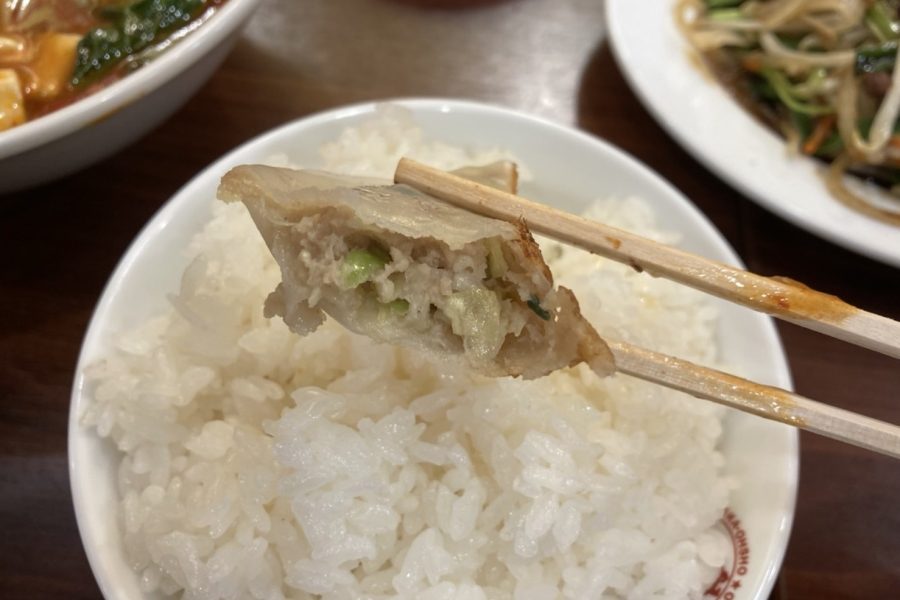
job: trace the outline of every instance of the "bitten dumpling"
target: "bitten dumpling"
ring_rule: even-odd
[[[302,336],[315,330],[328,314],[349,329],[380,341],[412,346],[440,355],[464,358],[474,370],[490,376],[520,376],[529,380],[584,361],[601,376],[615,371],[610,349],[582,315],[573,293],[565,288],[554,289],[552,275],[526,226],[488,218],[451,206],[407,186],[317,172],[253,165],[237,166],[223,177],[218,192],[220,199],[244,203],[280,267],[283,280],[266,300],[265,315],[282,317],[291,329]],[[481,170],[469,168],[458,174],[497,185],[515,180],[515,169],[494,165]]]

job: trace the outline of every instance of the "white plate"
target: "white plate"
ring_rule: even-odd
[[[647,108],[677,141],[718,176],[761,205],[798,226],[864,255],[900,267],[900,228],[863,215],[845,206],[829,194],[821,176],[822,164],[804,156],[788,157],[784,141],[745,111],[724,88],[700,70],[672,16],[676,0],[606,0],[607,27],[611,47],[621,70]]]
[[[139,323],[163,308],[165,294],[176,290],[185,263],[182,251],[211,215],[211,204],[220,177],[231,165],[262,160],[283,152],[294,164],[319,165],[318,147],[343,129],[371,116],[376,105],[363,104],[324,113],[289,124],[242,146],[202,172],[172,198],[147,225],[121,260],[100,300],[84,340],[74,384],[69,429],[69,459],[71,483],[79,529],[90,563],[105,596],[112,599],[141,598],[136,579],[124,560],[118,532],[114,478],[117,455],[107,444],[79,425],[77,417],[89,399],[81,373],[84,367],[104,354],[114,334]],[[470,147],[496,146],[509,149],[527,165],[537,184],[523,187],[523,193],[577,213],[594,198],[609,195],[637,195],[652,203],[666,228],[683,233],[684,248],[728,263],[739,264],[737,257],[720,235],[695,207],[663,180],[635,160],[607,144],[579,132],[509,110],[466,102],[445,100],[399,100],[408,107],[429,138]],[[729,470],[743,481],[730,506],[740,522],[731,528],[736,547],[750,550],[734,568],[733,576],[741,581],[733,596],[737,600],[767,599],[783,557],[792,520],[798,473],[798,437],[795,429],[734,412],[726,418],[723,448]],[[718,334],[723,360],[758,381],[790,388],[790,374],[771,319],[720,301],[721,325]]]

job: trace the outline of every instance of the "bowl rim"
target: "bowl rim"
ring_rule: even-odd
[[[67,430],[68,475],[79,535],[93,574],[105,598],[118,597],[103,566],[105,546],[88,543],[88,519],[89,505],[84,495],[87,482],[77,473],[75,457],[79,448],[80,412],[85,382],[83,374],[91,349],[103,332],[101,322],[126,272],[142,253],[146,244],[179,212],[194,188],[202,186],[211,173],[220,172],[250,147],[262,146],[289,133],[292,129],[313,127],[329,122],[340,122],[359,115],[373,114],[379,105],[390,104],[426,111],[490,114],[532,123],[574,138],[627,165],[661,193],[671,197],[690,213],[698,225],[736,266],[743,267],[743,262],[718,229],[689,199],[670,183],[638,159],[607,141],[576,128],[518,110],[490,103],[437,97],[397,97],[351,104],[318,111],[289,121],[244,142],[205,167],[182,186],[151,216],[131,242],[112,271],[98,299],[83,338],[73,379]],[[763,566],[761,585],[754,593],[754,600],[767,598],[774,586],[785,556],[795,516],[799,482],[800,433],[792,427],[788,434],[788,451],[783,469],[788,478],[786,505],[777,530],[773,537],[773,560]],[[794,388],[785,351],[772,318],[761,314],[760,327],[775,351],[774,383],[788,389]]]
[[[260,4],[260,0],[229,0],[220,6],[209,21],[166,50],[158,57],[134,72],[91,95],[53,112],[0,133],[0,161],[25,152],[106,119],[112,114],[150,94],[183,72],[224,41],[248,19]]]

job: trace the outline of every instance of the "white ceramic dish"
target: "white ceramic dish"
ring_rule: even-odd
[[[245,144],[199,174],[167,203],[140,233],[115,270],[97,307],[83,344],[74,383],[69,429],[69,466],[75,509],[84,546],[100,586],[107,598],[142,599],[135,576],[123,558],[117,523],[114,478],[117,455],[107,444],[79,425],[78,415],[89,400],[81,373],[84,367],[104,354],[113,335],[146,319],[164,306],[166,293],[176,290],[185,264],[181,252],[208,219],[219,177],[236,163],[261,161],[274,154],[286,154],[293,163],[309,166],[319,165],[318,148],[344,129],[372,115],[375,104],[363,104],[315,115],[290,124]],[[509,148],[528,167],[536,184],[523,186],[523,194],[572,211],[581,211],[592,198],[609,195],[638,195],[652,202],[666,228],[682,232],[686,249],[737,265],[739,260],[720,235],[686,199],[646,167],[608,144],[576,131],[509,110],[466,102],[443,100],[401,100],[430,138],[464,146]],[[728,575],[741,580],[739,589],[721,587],[721,596],[740,600],[767,599],[783,557],[792,520],[798,473],[798,436],[793,428],[734,412],[727,416],[723,449],[730,470],[744,483],[732,502],[731,532],[737,548],[749,548]],[[719,301],[722,316],[719,337],[723,360],[758,381],[790,388],[791,382],[784,355],[770,318]]]
[[[900,229],[852,210],[830,196],[820,175],[823,165],[809,158],[788,156],[783,140],[756,120],[736,102],[726,90],[702,71],[674,21],[673,12],[677,0],[606,0],[606,12],[609,41],[620,68],[636,93],[661,125],[700,161],[724,180],[761,205],[796,225],[852,250],[895,266],[900,266]]]
[[[0,133],[0,193],[10,192],[49,181],[76,171],[112,154],[155,127],[184,103],[212,74],[226,56],[244,25],[259,5],[259,0],[228,0],[211,19],[149,64],[99,92],[43,117]]]

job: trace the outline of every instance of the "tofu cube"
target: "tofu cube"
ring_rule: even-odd
[[[40,39],[35,57],[31,63],[30,67],[34,74],[33,84],[26,91],[27,95],[36,99],[47,100],[54,98],[66,89],[72,75],[75,64],[75,55],[80,36],[76,34],[49,33]]]
[[[24,101],[21,84],[17,73],[12,69],[0,69],[0,131],[5,130],[25,122],[26,116]]]

